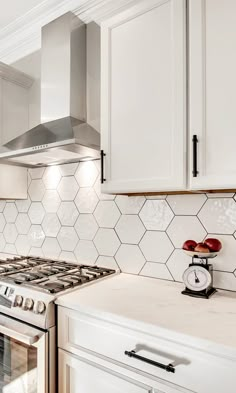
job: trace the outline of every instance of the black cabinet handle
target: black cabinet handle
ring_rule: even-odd
[[[100,153],[101,155],[101,184],[103,184],[106,180],[104,177],[104,158],[106,155],[102,149]]]
[[[193,177],[197,177],[198,173],[197,166],[197,146],[198,140],[197,135],[193,135],[192,141],[193,143],[193,172],[192,170]]]
[[[125,351],[124,354],[130,357],[132,357],[144,362],[152,365],[165,370],[168,372],[170,372],[175,373],[175,369],[173,365],[171,364],[166,365],[152,360],[142,356],[135,354],[137,353],[133,350],[131,351]]]

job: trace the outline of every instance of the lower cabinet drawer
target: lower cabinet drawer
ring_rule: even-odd
[[[58,323],[59,329],[58,343],[59,347],[67,351],[78,355],[82,352],[93,353],[97,356],[108,358],[110,362],[119,363],[129,369],[135,370],[140,375],[147,376],[153,380],[153,385],[155,389],[155,381],[163,380],[175,385],[183,387],[197,393],[236,393],[236,364],[233,360],[209,353],[205,351],[185,346],[161,337],[150,335],[77,312],[65,308],[59,307],[58,315],[59,319]]]

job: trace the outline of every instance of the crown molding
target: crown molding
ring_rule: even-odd
[[[5,64],[5,63],[0,62],[0,79],[4,79],[19,85],[25,88],[30,88],[32,85],[34,81],[34,79],[28,75],[22,72],[15,69],[15,68]]]
[[[85,23],[93,21],[99,24],[104,20],[126,9],[144,0],[46,0],[1,30],[0,31],[0,61],[9,64],[13,63],[19,59],[24,57],[40,49],[41,45],[41,27],[67,12],[71,11]]]

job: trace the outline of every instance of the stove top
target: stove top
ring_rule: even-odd
[[[55,307],[54,302],[56,298],[66,292],[74,290],[93,281],[99,280],[117,272],[112,269],[102,267],[70,263],[65,261],[61,261],[34,257],[26,257],[22,256],[4,260],[0,260],[0,311],[8,315],[12,316],[39,327],[46,328],[55,325]]]

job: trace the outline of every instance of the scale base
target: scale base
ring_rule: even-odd
[[[189,290],[187,287],[186,289],[182,291],[182,294],[193,297],[202,298],[208,299],[209,298],[215,293],[218,291],[215,288],[211,287],[211,288],[201,291],[195,291]]]

